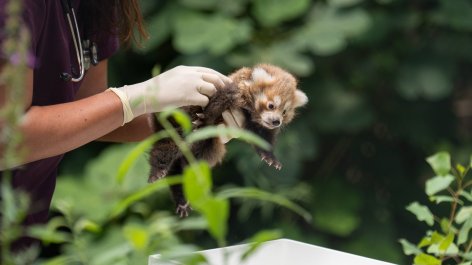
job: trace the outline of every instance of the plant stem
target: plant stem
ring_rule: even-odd
[[[184,156],[190,164],[196,163],[196,159],[192,153],[189,146],[177,132],[170,122],[165,118],[159,116],[159,122],[168,133],[170,137],[176,144],[181,151]]]
[[[472,248],[472,240],[471,240],[468,245],[465,251],[465,253],[469,253]]]

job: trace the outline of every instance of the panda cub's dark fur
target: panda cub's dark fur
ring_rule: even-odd
[[[181,108],[188,113],[193,121],[198,121],[193,129],[219,124],[223,122],[222,114],[225,110],[238,109],[244,114],[244,123],[242,127],[258,135],[269,142],[273,146],[275,142],[275,138],[281,126],[288,124],[294,117],[296,108],[305,105],[308,100],[305,94],[297,88],[296,79],[288,72],[276,66],[267,64],[262,64],[249,68],[245,67],[238,70],[229,76],[233,80],[232,84],[225,87],[219,87],[205,108],[194,106]],[[148,181],[152,182],[168,175],[181,174],[187,162],[174,142],[170,139],[164,139],[155,143],[150,153],[150,159],[151,171]],[[191,151],[197,159],[205,160],[213,167],[222,160],[226,152],[224,144],[217,137],[193,143],[191,147]],[[182,217],[187,216],[191,208],[185,198],[181,185],[172,185],[171,190],[174,200],[177,205],[176,213]],[[276,159],[272,148],[268,151],[255,147],[256,153],[269,165],[281,170],[282,164]],[[152,123],[155,131],[161,131],[162,127],[153,115]],[[177,126],[176,122],[172,121],[175,128]]]

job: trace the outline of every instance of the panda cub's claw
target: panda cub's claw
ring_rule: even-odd
[[[193,210],[190,206],[189,202],[184,203],[186,204],[179,204],[176,208],[176,214],[179,215],[180,218],[184,218],[189,216],[189,213]]]
[[[272,166],[276,168],[277,170],[281,170],[282,166],[282,165],[276,158],[272,156],[262,155],[261,157],[262,161],[263,161],[270,166]]]
[[[149,176],[148,181],[148,183],[152,183],[158,180],[163,178],[167,175],[168,171],[169,170],[162,169],[164,170],[158,170],[155,175],[153,175]]]

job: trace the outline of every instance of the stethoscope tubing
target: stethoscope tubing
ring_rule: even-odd
[[[73,77],[71,74],[71,82],[79,82],[83,79],[85,74],[84,59],[83,51],[82,42],[79,31],[78,26],[77,20],[74,9],[71,5],[70,0],[62,0],[63,9],[66,15],[69,26],[71,33],[76,54],[79,67],[80,75],[77,77]],[[68,8],[66,10],[65,4]],[[71,22],[73,18],[74,23]],[[72,19],[70,18],[72,13]]]

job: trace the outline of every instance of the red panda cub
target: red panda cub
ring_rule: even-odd
[[[276,66],[268,64],[260,64],[251,68],[245,67],[238,70],[229,76],[233,80],[232,84],[225,87],[219,87],[214,95],[210,99],[208,105],[204,108],[196,106],[183,107],[182,109],[188,113],[193,121],[194,129],[223,123],[222,113],[227,110],[232,109],[240,110],[244,116],[244,123],[241,127],[258,135],[270,143],[272,147],[269,151],[255,147],[256,152],[268,165],[280,170],[282,166],[273,153],[273,148],[276,136],[282,126],[287,125],[294,117],[296,108],[305,105],[308,101],[307,96],[297,88],[297,81],[290,73]],[[174,142],[170,139],[163,139],[155,143],[150,153],[150,159],[151,171],[148,181],[152,182],[168,175],[181,174],[188,163]],[[212,167],[221,162],[226,152],[225,146],[219,138],[212,138],[193,143],[190,150],[197,159],[206,160]],[[176,212],[181,217],[186,217],[191,209],[184,196],[181,185],[172,185],[171,190],[174,201],[177,205]],[[162,127],[154,116],[152,122],[155,131],[161,131]],[[177,122],[170,120],[176,128]]]

